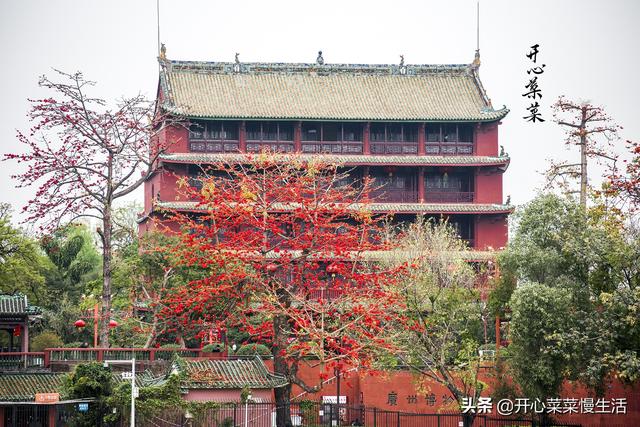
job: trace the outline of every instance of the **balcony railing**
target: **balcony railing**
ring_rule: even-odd
[[[469,203],[473,202],[474,198],[474,192],[432,192],[427,189],[425,196],[425,202],[436,203]]]
[[[418,155],[418,142],[373,142],[373,140],[370,144],[370,149],[372,154],[377,154],[404,155]]]
[[[295,151],[295,149],[293,141],[271,141],[267,142],[263,141],[248,141],[246,145],[247,152],[252,153],[258,153],[264,151],[284,153],[290,153]]]
[[[225,153],[226,152],[239,152],[239,141],[217,141],[195,140],[191,140],[189,144],[190,151],[195,152]]]
[[[166,360],[170,362],[176,354],[182,357],[200,357],[202,353],[200,349],[178,348],[179,349],[166,348],[50,348],[40,352],[6,352],[0,353],[0,370],[15,370],[33,368],[48,368],[52,364],[87,362],[94,361],[101,362],[105,360],[130,360],[135,356],[136,361],[149,362]]]
[[[343,142],[320,142],[302,141],[301,145],[302,153],[314,153],[337,154],[363,154],[363,146],[362,142],[356,142],[358,141],[350,142],[345,141]]]
[[[369,195],[373,202],[381,202],[404,203],[418,203],[418,192],[414,190],[387,190],[384,188],[381,188],[370,191]]]
[[[0,371],[5,370],[16,370],[40,368],[44,368],[46,364],[46,352],[2,352],[0,355]]]
[[[425,145],[425,153],[428,155],[473,155],[473,143],[471,142],[441,143],[439,142],[426,142]]]

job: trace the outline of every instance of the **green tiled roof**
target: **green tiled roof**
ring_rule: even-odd
[[[511,205],[491,204],[469,203],[372,203],[364,205],[358,203],[350,204],[350,208],[357,211],[365,207],[375,213],[384,213],[389,212],[400,213],[453,214],[458,213],[462,214],[485,213],[510,213],[515,209]],[[199,206],[199,203],[194,201],[177,201],[171,202],[161,201],[157,201],[154,206],[159,209],[174,210],[203,211],[207,209],[203,206]],[[285,210],[290,209],[286,206],[280,206],[276,203],[271,205],[274,210]]]
[[[36,393],[53,393],[60,392],[65,374],[61,373],[2,373],[0,376],[0,402],[15,401],[34,401]]]
[[[253,389],[282,387],[287,384],[287,380],[281,376],[270,373],[260,358],[258,357],[252,360],[217,360],[185,361],[184,366],[186,373],[186,379],[182,384],[183,388],[196,389],[240,389],[246,386]]]
[[[239,64],[216,62],[161,61],[160,83],[164,98],[163,109],[189,117],[223,119],[341,120],[456,121],[497,121],[509,113],[506,108],[494,110],[478,77],[477,67],[469,64],[453,65],[394,65],[324,64],[246,63]]]
[[[29,305],[26,295],[24,295],[19,293],[10,295],[6,294],[0,294],[0,316],[5,315],[37,315],[43,313],[40,307]]]
[[[420,166],[477,165],[504,165],[509,163],[510,158],[506,156],[501,157],[487,156],[423,156],[411,155],[395,156],[359,155],[301,154],[297,155],[273,154],[276,158],[284,162],[296,159],[303,161],[313,160],[333,164],[355,165],[359,164],[374,165],[397,165]],[[171,153],[160,155],[160,159],[168,162],[191,163],[236,163],[250,160],[252,155],[229,153]]]

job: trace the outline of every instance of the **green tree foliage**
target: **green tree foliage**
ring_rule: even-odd
[[[568,340],[568,334],[573,322],[571,295],[568,290],[539,284],[527,284],[517,289],[512,296],[511,303],[514,308],[512,315],[509,352],[510,362],[522,392],[528,397],[544,399],[551,396],[558,396],[572,353],[578,349],[579,344]]]
[[[629,382],[638,378],[638,356],[640,349],[637,324],[628,313],[637,313],[638,240],[627,232],[627,226],[617,213],[599,204],[585,211],[576,202],[553,195],[540,195],[521,210],[516,216],[516,231],[508,247],[499,257],[502,277],[491,297],[493,312],[504,313],[506,306],[511,307],[513,319],[510,329],[511,345],[508,350],[515,380],[529,397],[546,397],[556,395],[562,378],[579,379],[597,391],[602,393],[605,378],[609,375],[618,375]]]
[[[45,305],[50,301],[47,292],[45,278],[52,269],[52,265],[43,254],[34,240],[30,238],[21,230],[11,225],[11,207],[7,204],[0,204],[0,293],[12,293],[20,292],[28,296],[30,304]]]
[[[262,344],[247,344],[242,346],[236,351],[235,355],[240,356],[253,356],[258,355],[263,357],[267,357],[271,356],[271,350],[266,345]]]
[[[108,367],[104,367],[101,363],[94,362],[92,363],[77,365],[73,372],[68,375],[63,386],[63,393],[67,399],[77,399],[90,398],[94,399],[94,403],[90,405],[89,411],[75,418],[72,425],[75,427],[92,427],[100,424],[101,419],[103,415],[102,411],[105,407],[108,398],[112,393],[114,388],[112,370]]]
[[[36,352],[40,352],[47,348],[58,348],[63,346],[63,342],[59,336],[55,332],[51,331],[44,331],[31,340],[30,350]]]
[[[51,234],[43,237],[40,242],[43,249],[56,268],[54,272],[48,278],[49,287],[54,297],[60,298],[64,295],[68,295],[73,301],[79,301],[81,296],[86,293],[91,293],[92,288],[99,288],[101,260],[92,235],[86,226],[82,224],[71,224],[65,227],[58,229]]]

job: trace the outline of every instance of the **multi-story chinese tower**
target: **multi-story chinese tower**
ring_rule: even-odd
[[[354,179],[366,176],[375,177],[374,212],[393,212],[397,221],[409,220],[417,214],[447,218],[474,250],[501,249],[507,242],[507,216],[513,209],[502,201],[502,176],[510,160],[498,146],[498,126],[508,109],[495,110],[480,81],[478,71],[480,63],[478,53],[472,64],[454,65],[421,65],[399,64],[383,65],[325,64],[321,52],[315,64],[271,63],[235,63],[168,61],[162,53],[160,60],[159,109],[189,119],[190,127],[167,127],[160,132],[159,141],[170,148],[159,157],[154,173],[145,184],[144,215],[139,219],[142,233],[152,228],[151,218],[165,209],[196,210],[196,202],[179,199],[176,187],[179,176],[197,177],[202,165],[224,161],[232,163],[239,153],[255,153],[264,150],[322,157],[349,168]]]

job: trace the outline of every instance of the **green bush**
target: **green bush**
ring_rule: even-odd
[[[31,351],[40,352],[47,348],[59,348],[63,346],[63,341],[55,332],[51,331],[45,331],[32,339],[30,349],[31,347]]]
[[[235,354],[239,356],[247,356],[258,355],[264,357],[271,356],[271,351],[266,345],[260,344],[247,344],[240,347]]]
[[[224,348],[225,347],[223,343],[211,343],[213,344],[208,344],[202,347],[202,351],[205,352],[209,353],[218,352],[222,352]]]
[[[181,345],[177,344],[165,344],[160,347],[160,348],[167,349],[181,349],[182,347]]]
[[[63,344],[63,348],[81,348],[83,342],[77,341],[73,342]]]

